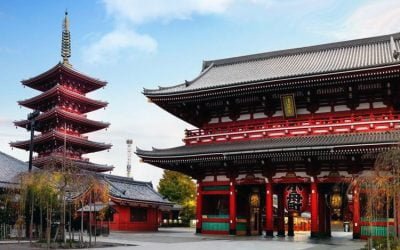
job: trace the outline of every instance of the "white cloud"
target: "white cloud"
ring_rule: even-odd
[[[143,51],[149,53],[154,53],[157,49],[157,42],[150,35],[144,34],[140,34],[135,31],[138,25],[153,21],[167,21],[177,19],[188,19],[195,14],[203,15],[210,14],[219,14],[225,12],[230,5],[235,1],[233,0],[173,0],[169,1],[157,0],[102,0],[106,8],[107,12],[115,22],[115,26],[114,30],[102,35],[102,37],[85,48],[83,57],[86,62],[91,63],[101,63],[113,61],[121,54],[132,53],[136,51]]]
[[[167,1],[163,0],[103,0],[107,10],[110,15],[123,19],[126,19],[135,24],[139,24],[152,21],[159,20],[188,19],[194,14],[217,14],[225,12],[230,5],[234,3],[234,0],[171,0]]]
[[[129,54],[139,51],[150,52],[155,52],[157,48],[157,41],[148,34],[140,34],[136,31],[139,26],[147,23],[156,22],[161,22],[165,23],[174,20],[185,20],[190,19],[197,15],[207,15],[234,16],[235,19],[245,15],[257,15],[264,18],[268,11],[279,11],[281,10],[297,12],[300,8],[306,12],[325,5],[331,1],[326,0],[322,3],[318,0],[287,0],[283,1],[277,0],[167,0],[101,0],[108,14],[114,22],[114,30],[102,35],[100,39],[92,43],[85,49],[84,58],[86,62],[93,63],[112,62],[120,53]]]
[[[96,63],[106,61],[113,61],[117,59],[124,51],[129,50],[139,50],[151,53],[155,52],[157,48],[157,42],[151,37],[149,35],[136,33],[134,30],[122,29],[116,29],[104,35],[97,41],[84,50],[84,60],[89,63]]]
[[[339,29],[330,33],[340,39],[347,39],[365,37],[385,34],[394,33],[399,31],[400,15],[400,2],[397,0],[381,0],[377,1],[371,1],[355,10],[344,22],[342,25],[339,25]]]

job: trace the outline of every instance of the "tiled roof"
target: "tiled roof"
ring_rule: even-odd
[[[136,181],[131,178],[112,175],[102,175],[104,179],[110,186],[110,195],[113,197],[127,200],[144,202],[147,203],[152,203],[168,205],[172,205],[172,203],[165,199],[158,193],[153,189],[151,182],[146,182]]]
[[[2,152],[0,152],[0,188],[9,186],[18,182],[17,176],[21,173],[28,171],[28,164]]]
[[[43,90],[43,86],[41,86],[40,81],[49,76],[50,75],[58,73],[56,72],[64,71],[70,73],[86,80],[87,82],[85,83],[90,83],[93,85],[90,91],[97,89],[101,87],[103,87],[108,83],[105,81],[103,81],[93,77],[91,77],[71,67],[69,67],[60,62],[50,69],[36,76],[32,77],[28,79],[22,80],[22,82],[24,85],[32,87],[39,90]],[[39,86],[36,86],[37,83],[39,83]]]
[[[86,153],[96,152],[98,151],[105,150],[111,148],[111,144],[102,143],[88,140],[87,137],[71,135],[69,134],[66,135],[62,132],[56,130],[52,130],[52,131],[42,134],[35,136],[33,140],[34,144],[34,152],[39,145],[48,143],[50,141],[55,141],[57,140],[63,143],[65,139],[69,145],[76,145],[80,146],[82,150]],[[14,147],[28,150],[29,148],[30,140],[26,140],[22,141],[10,142],[11,147]]]
[[[109,165],[95,163],[84,160],[80,160],[67,157],[66,158],[67,160],[72,162],[77,168],[84,170],[92,171],[97,172],[101,172],[112,171],[114,167]],[[46,157],[42,157],[34,159],[34,163],[38,168],[42,168],[46,166],[48,164],[57,163],[61,165],[63,162],[64,156],[63,158],[62,153],[58,154],[59,153],[53,153]]]
[[[400,60],[397,58],[400,47],[400,33],[387,35],[327,44],[264,53],[204,62],[202,71],[198,77],[191,81],[187,81],[182,84],[170,87],[163,87],[153,90],[145,89],[144,94],[149,96],[156,95],[164,95],[217,88],[257,82],[308,76],[330,73],[351,71],[352,70],[365,69],[396,64],[399,64]]]
[[[136,153],[141,157],[146,158],[168,158],[191,157],[214,155],[222,155],[264,152],[268,153],[277,152],[285,152],[303,150],[314,150],[323,149],[327,150],[346,147],[354,147],[383,144],[398,144],[400,140],[400,131],[394,131],[390,132],[368,133],[343,134],[320,136],[308,136],[288,137],[265,139],[251,141],[231,142],[212,144],[182,146],[168,149],[155,149],[148,151],[137,149]]]

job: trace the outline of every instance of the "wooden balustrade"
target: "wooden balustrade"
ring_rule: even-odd
[[[222,123],[210,125],[201,129],[186,130],[183,141],[187,144],[192,144],[218,142],[224,142],[232,140],[247,140],[265,138],[271,138],[289,136],[297,136],[340,133],[380,131],[400,128],[400,113],[396,113],[386,110],[382,110],[379,112],[366,111],[354,113],[344,112],[339,112],[327,115],[318,114],[313,116],[307,115],[298,116],[297,118],[288,120],[280,118],[262,119]]]

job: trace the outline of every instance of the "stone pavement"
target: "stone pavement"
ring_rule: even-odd
[[[250,249],[255,250],[259,249],[284,250],[306,249],[311,250],[318,250],[333,249],[337,250],[354,249],[359,249],[365,245],[363,241],[356,241],[351,239],[351,233],[333,232],[333,237],[329,239],[319,240],[313,240],[309,239],[309,232],[296,232],[296,237],[289,237],[281,238],[277,237],[271,238],[266,238],[262,236],[253,236],[249,237],[243,236],[220,236],[194,235],[194,229],[188,228],[161,228],[159,232],[141,233],[113,232],[109,237],[98,237],[97,241],[134,245],[136,246],[126,246],[107,248],[98,248],[104,250],[108,249],[112,250],[129,249],[139,250],[143,249],[150,250],[203,250],[224,249],[235,250]]]

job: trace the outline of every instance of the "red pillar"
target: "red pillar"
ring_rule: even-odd
[[[359,239],[360,237],[360,209],[359,194],[359,190],[357,186],[356,186],[353,191],[353,239]]]
[[[265,222],[266,236],[268,236],[272,237],[273,235],[273,196],[272,183],[268,182],[266,184],[266,197],[265,202],[266,220]]]
[[[311,237],[318,237],[319,228],[318,223],[318,191],[317,184],[314,179],[314,181],[311,182]]]
[[[230,197],[229,216],[230,224],[229,230],[229,234],[232,235],[236,235],[236,201],[235,180],[233,179],[231,179],[230,184]]]
[[[283,196],[284,188],[282,187],[279,188],[278,197],[278,232],[277,236],[283,237],[285,236],[285,232],[284,211],[284,194]]]
[[[202,231],[202,204],[203,200],[202,193],[202,185],[201,181],[198,181],[197,187],[197,191],[196,208],[196,233],[201,233]]]
[[[326,236],[327,228],[326,216],[327,210],[326,195],[323,190],[320,189],[318,194],[319,202],[319,210],[318,215],[319,221],[318,219],[319,225],[319,236],[325,237]]]

